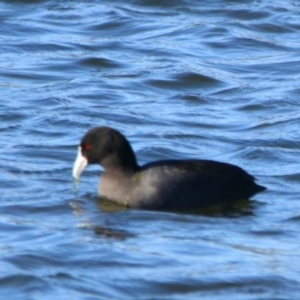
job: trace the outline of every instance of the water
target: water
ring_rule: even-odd
[[[152,0],[110,1],[20,1],[0,1],[0,183],[1,191],[0,214],[0,299],[9,299],[274,299],[298,299],[300,294],[299,239],[300,206],[299,201],[299,125],[300,116],[299,101],[300,7],[297,1],[157,1]],[[100,203],[96,193],[100,167],[90,167],[83,175],[76,193],[73,189],[71,172],[79,140],[86,130],[95,125],[109,125],[122,131],[130,140],[141,164],[158,159],[193,157],[213,159],[237,164],[256,176],[259,183],[268,187],[268,191],[254,197],[252,201],[231,214],[181,214],[117,209]]]

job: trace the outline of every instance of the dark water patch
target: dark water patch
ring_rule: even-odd
[[[280,175],[275,176],[278,177],[285,181],[291,182],[292,183],[299,184],[300,180],[300,174],[298,173],[295,173],[291,174],[285,174],[280,176]]]
[[[44,280],[43,279],[33,275],[27,274],[18,274],[14,275],[7,276],[0,278],[0,287],[2,291],[2,293],[1,291],[2,296],[9,297],[9,295],[16,295],[18,298],[18,295],[36,293],[43,290],[44,291],[50,290],[50,287],[48,283]]]
[[[299,122],[300,115],[296,112],[295,114],[292,113],[288,116],[284,114],[280,114],[267,117],[267,116],[254,127],[253,129],[273,128],[277,128],[284,125],[291,124],[295,122]]]
[[[169,18],[173,16],[177,16],[178,14],[178,10],[176,9],[167,10],[161,9],[157,9],[154,5],[154,7],[143,5],[140,1],[140,5],[133,0],[134,5],[119,6],[118,8],[124,13],[128,14],[132,17],[139,19],[144,19],[146,15],[148,20],[150,17],[155,19],[160,17],[164,17]]]
[[[47,2],[47,0],[15,0],[9,1],[11,0],[7,1],[5,0],[1,2],[7,2],[9,4],[17,4],[18,6],[17,5],[18,9],[20,4],[24,4],[24,10],[26,7],[25,5],[30,4],[28,5],[32,4],[43,3]]]
[[[202,32],[203,38],[206,42],[211,41],[215,41],[218,39],[222,39],[228,34],[230,30],[228,28],[215,25],[214,27],[208,28]],[[205,51],[203,51],[203,54],[207,55],[208,53]]]
[[[7,109],[6,108],[5,113],[0,113],[0,117],[3,123],[4,122],[20,122],[26,118],[26,116],[22,113],[15,110],[11,110]],[[13,124],[15,125],[11,125],[11,126],[16,128],[20,128],[20,125],[17,123]],[[9,128],[2,127],[2,131],[3,130],[9,131]]]
[[[288,221],[294,221],[298,223],[299,221],[300,223],[300,211],[299,214],[290,218]]]
[[[94,24],[90,25],[85,29],[96,32],[101,32],[105,33],[107,30],[107,34],[112,34],[112,32],[121,31],[125,30],[128,25],[126,21],[127,21],[127,18],[120,16],[117,15],[116,11],[113,11],[108,14],[109,18],[108,20],[103,21],[99,24]]]
[[[88,41],[84,40],[80,40],[80,42],[75,43],[72,43],[73,47],[76,49],[84,51],[95,51],[94,55],[99,55],[99,51],[107,53],[107,54],[118,53],[117,49],[123,49],[124,53],[125,51],[129,51],[133,48],[131,46],[126,43],[124,43],[124,41],[116,39],[117,40],[111,39],[105,39],[104,42],[101,38],[100,40],[96,39],[91,43]],[[121,55],[120,57],[118,54],[116,55],[120,60],[124,57]]]
[[[196,89],[206,89],[218,86],[222,83],[220,81],[214,78],[200,74],[194,73],[182,73],[184,74],[180,74],[172,76],[172,79],[166,80],[162,80],[156,79],[148,80],[147,83],[152,86],[161,89],[180,90],[184,89],[182,90],[189,89],[187,90]]]
[[[266,22],[268,23],[264,23],[251,25],[251,29],[255,31],[268,33],[273,34],[282,34],[295,32],[296,31],[291,28],[286,26],[286,24],[277,24]]]
[[[21,24],[21,25],[17,23],[7,24],[4,23],[5,27],[7,27],[11,28],[14,38],[12,40],[12,35],[9,33],[5,31],[3,33],[4,37],[6,34],[8,38],[11,38],[11,42],[10,44],[21,49],[24,48],[24,50],[29,48],[32,52],[36,48],[37,44],[35,44],[35,47],[30,45],[29,43],[24,43],[25,37],[30,38],[34,35],[38,36],[45,35],[50,32],[50,31],[43,27],[39,28],[33,27],[29,20],[20,20]],[[40,46],[45,47],[43,44],[39,44]],[[52,45],[54,46],[52,47],[58,47],[56,46]],[[24,25],[26,24],[27,26]]]
[[[238,110],[248,112],[256,112],[269,111],[270,109],[270,107],[266,105],[262,104],[251,103],[247,103],[247,104],[242,105],[237,108]],[[255,102],[257,101],[252,101]]]
[[[60,76],[56,76],[47,74],[36,73],[38,72],[26,71],[28,72],[17,70],[19,71],[4,71],[0,72],[0,75],[6,78],[18,80],[26,80],[36,82],[53,81],[57,81],[61,80],[61,77]]]
[[[77,263],[80,267],[87,267],[91,265],[86,262],[76,259],[76,257],[70,257],[67,259],[63,259],[63,253],[67,251],[71,251],[74,245],[70,245],[66,246],[64,245],[60,245],[60,249],[59,253],[52,253],[40,248],[39,254],[23,254],[8,258],[6,258],[6,261],[16,266],[21,270],[29,270],[31,271],[36,270],[40,273],[44,273],[43,269],[45,270],[50,267],[56,267],[61,268],[69,266],[71,267],[73,263]],[[41,262],[45,263],[41,265]]]
[[[176,95],[175,95],[170,99],[180,101],[184,100],[190,105],[196,105],[194,106],[210,104],[211,103],[211,99],[210,98],[200,94],[195,93],[195,94],[190,93],[192,94],[184,93],[185,94],[180,93]]]
[[[297,21],[297,23],[289,23],[288,25],[291,29],[296,31],[296,32],[300,30],[300,25]]]
[[[257,116],[259,116],[258,123],[262,122],[266,122],[269,118],[267,117],[270,115],[275,116],[272,118],[276,119],[283,118],[286,113],[290,113],[291,109],[296,106],[296,99],[293,97],[287,97],[283,103],[279,97],[272,97],[269,99],[265,99],[262,103],[261,98],[265,96],[258,96],[260,97],[255,97],[251,99],[244,99],[245,101],[238,104],[234,106],[234,109],[243,112],[249,113],[253,112],[254,114],[257,111]],[[264,91],[259,91],[258,90],[259,94],[264,94],[270,92],[270,88],[265,87]],[[294,119],[298,119],[296,115],[292,117],[292,122],[294,122]],[[254,125],[259,127],[259,124]],[[264,114],[258,114],[259,112]],[[286,123],[288,124],[288,118]]]
[[[200,74],[194,73],[185,73],[183,74],[179,74],[176,76],[175,77],[177,80],[178,84],[182,84],[182,85],[187,87],[188,88],[198,87],[197,88],[203,87],[205,86],[206,88],[218,85],[222,84],[221,83],[220,81],[214,78]]]
[[[137,21],[128,17],[120,16],[114,16],[105,21],[103,21],[99,24],[95,24],[89,25],[86,29],[92,32],[93,36],[99,36],[99,33],[101,33],[101,40],[107,39],[111,39],[113,35],[114,39],[122,38],[125,36],[129,39],[146,38],[148,34],[154,35],[152,32],[156,32],[157,26],[155,23],[150,23],[148,24]],[[110,42],[109,40],[106,42]]]
[[[186,1],[182,0],[178,0],[174,2],[175,1],[169,0],[160,1],[158,0],[135,0],[132,2],[136,5],[143,7],[147,7],[164,8],[171,8],[176,9],[176,7],[180,7],[184,5]]]
[[[120,68],[123,66],[118,63],[109,59],[103,58],[92,57],[88,58],[81,59],[78,64],[87,67],[106,68]]]
[[[287,234],[287,233],[282,231],[282,230],[271,229],[269,230],[255,230],[251,231],[251,234],[261,237],[261,236],[263,237],[264,236],[268,237],[273,236],[283,236]]]
[[[15,45],[11,44],[11,47],[17,48],[21,53],[24,52],[29,52],[31,56],[32,55],[36,54],[34,53],[39,53],[41,56],[41,53],[52,53],[55,51],[59,51],[63,52],[70,51],[74,48],[69,45],[62,43],[40,43],[42,42],[37,43],[32,41],[28,42],[25,42],[27,43],[21,42],[15,43]]]
[[[270,15],[271,14],[267,11],[243,9],[230,9],[226,11],[225,10],[225,14],[229,16],[230,18],[235,19],[241,20],[243,22],[251,21],[256,20],[268,18]],[[224,14],[224,10],[220,10],[220,13]]]
[[[115,286],[115,288],[122,292],[124,299],[133,299],[130,297],[138,297],[142,293],[145,295],[140,299],[149,299],[154,297],[158,297],[161,299],[166,299],[170,297],[173,299],[180,299],[185,296],[190,296],[194,298],[209,299],[210,296],[214,296],[217,299],[223,299],[219,297],[222,293],[235,294],[241,299],[255,299],[252,297],[269,297],[265,299],[286,299],[285,296],[295,295],[299,289],[295,287],[296,282],[292,280],[288,280],[282,277],[269,275],[264,277],[263,276],[257,277],[246,276],[242,277],[234,277],[229,280],[223,280],[220,278],[209,277],[205,279],[200,277],[199,279],[190,280],[186,279],[184,275],[177,275],[164,274],[168,276],[169,280],[142,279],[136,279],[134,284],[129,291],[128,287],[128,283],[123,281],[118,281]],[[289,287],[292,288],[288,294],[284,294],[284,290]]]
[[[95,226],[92,228],[96,235],[103,236],[107,238],[111,238],[124,240],[126,238],[133,237],[135,236],[125,231],[117,230],[114,229],[97,226]]]
[[[238,55],[241,56],[245,56],[246,51],[251,51],[253,57],[257,52],[257,54],[262,55],[263,51],[266,53],[270,51],[287,51],[288,47],[271,42],[262,40],[255,38],[239,37],[237,38],[231,38],[223,41],[215,42],[206,42],[206,43],[209,47],[214,48],[217,50],[221,50],[225,51],[225,50],[234,52]],[[233,50],[232,45],[236,45],[235,46]],[[239,52],[242,48],[243,52]]]

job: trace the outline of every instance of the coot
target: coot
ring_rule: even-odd
[[[78,153],[73,169],[73,176],[77,181],[87,164],[99,164],[104,168],[98,191],[101,196],[125,206],[133,208],[159,210],[184,210],[197,209],[218,204],[226,204],[234,201],[247,199],[259,192],[265,191],[265,187],[255,184],[255,178],[239,167],[231,164],[209,160],[186,159],[182,160],[164,160],[148,163],[142,166],[138,165],[135,154],[128,140],[118,131],[109,127],[96,127],[89,130],[83,137],[79,146]]]

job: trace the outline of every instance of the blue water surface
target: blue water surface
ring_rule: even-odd
[[[300,116],[299,96],[300,62],[300,4],[296,1],[236,1],[232,0],[202,1],[166,0],[92,1],[17,0],[0,2],[0,251],[0,299],[78,299],[82,300],[101,299],[298,299],[300,294],[299,248],[300,200],[299,124]],[[101,169],[97,166],[87,168],[75,192],[71,172],[80,139],[89,128],[98,125],[113,126],[128,137],[141,164],[160,159],[202,158],[228,162],[241,166],[256,177],[268,190],[230,213],[212,212],[199,214],[129,210],[112,207],[100,201],[96,193]]]

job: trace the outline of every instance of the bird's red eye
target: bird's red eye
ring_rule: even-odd
[[[91,144],[84,144],[83,147],[84,150],[89,150],[91,148]]]

